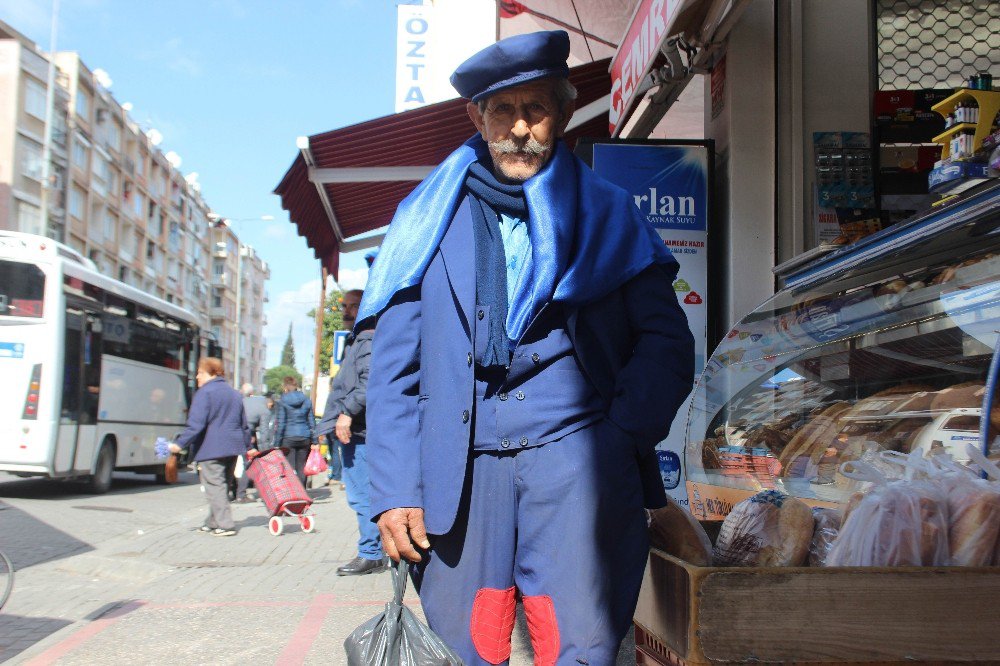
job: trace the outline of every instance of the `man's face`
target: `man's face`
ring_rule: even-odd
[[[341,305],[342,317],[346,329],[353,328],[361,301],[361,297],[356,294],[344,294]]]
[[[484,112],[480,112],[478,104],[469,103],[466,109],[483,138],[489,145],[496,175],[502,180],[510,182],[523,182],[538,173],[551,156],[555,140],[563,135],[573,111],[572,103],[567,103],[561,111],[552,92],[552,82],[544,79],[499,92],[488,98]]]

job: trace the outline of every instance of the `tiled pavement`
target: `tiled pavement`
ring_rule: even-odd
[[[280,538],[267,533],[265,509],[259,504],[233,506],[240,532],[234,537],[220,538],[193,531],[205,514],[205,504],[192,475],[183,475],[181,484],[162,488],[123,474],[110,494],[94,498],[49,482],[0,480],[0,547],[12,556],[18,569],[13,597],[0,614],[0,661],[14,664],[257,663],[346,665],[342,643],[352,629],[378,612],[391,594],[388,573],[351,577],[336,577],[335,567],[354,556],[357,534],[355,520],[340,490],[314,489],[317,530],[307,535],[290,521]],[[512,664],[532,663],[522,625],[516,633]],[[619,664],[632,663],[628,645]],[[415,593],[408,600],[419,611]]]

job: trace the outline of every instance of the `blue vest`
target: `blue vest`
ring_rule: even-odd
[[[488,327],[480,325],[475,326],[475,398],[473,413],[472,445],[475,450],[515,450],[547,444],[599,420],[603,415],[604,401],[582,370],[576,358],[572,342],[568,334],[562,307],[547,305],[533,320],[524,337],[514,349],[509,370],[481,367],[478,362],[482,359],[488,340]],[[488,321],[488,306],[478,306],[475,323]]]

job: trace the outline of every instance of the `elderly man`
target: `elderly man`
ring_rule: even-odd
[[[575,91],[567,80],[568,35],[559,31],[511,37],[494,44],[462,64],[451,77],[479,133],[454,152],[400,205],[371,274],[358,322],[378,317],[369,383],[368,441],[373,507],[387,555],[416,562],[413,576],[430,626],[470,664],[503,664],[509,657],[516,599],[522,599],[537,664],[612,664],[633,613],[648,551],[645,508],[665,504],[654,450],[693,383],[693,340],[671,286],[678,264],[637,211],[626,192],[595,176],[560,140],[573,114]]]

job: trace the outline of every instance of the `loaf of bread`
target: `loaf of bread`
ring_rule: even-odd
[[[826,562],[826,566],[942,566],[948,564],[948,540],[947,499],[939,488],[929,482],[896,481],[877,486],[863,496],[846,516],[841,529],[829,552]]]
[[[808,566],[822,566],[825,562],[830,549],[839,532],[842,520],[841,513],[835,509],[817,508],[813,510],[815,526],[813,536],[810,543],[808,557]]]
[[[827,406],[798,430],[778,457],[782,467],[781,476],[802,477],[811,474],[802,468],[807,466],[808,461],[799,461],[801,457],[810,458],[817,451],[822,456],[844,426],[839,417],[852,406],[848,402],[836,402]]]
[[[931,402],[931,409],[941,411],[959,408],[974,408],[981,407],[985,393],[985,385],[981,382],[973,381],[956,384],[936,392]]]
[[[952,484],[948,493],[949,527],[949,546],[952,566],[990,566],[995,556],[1000,535],[1000,488],[995,484],[984,481],[970,479],[964,482]]]
[[[710,566],[712,562],[712,544],[705,530],[689,511],[668,497],[666,506],[658,509],[651,510],[649,527],[650,541],[652,546],[689,563],[699,566]]]
[[[802,501],[775,490],[765,490],[737,504],[723,522],[714,551],[714,561],[717,566],[750,566],[773,567],[800,566],[805,563],[814,530],[814,521],[811,509]]]

